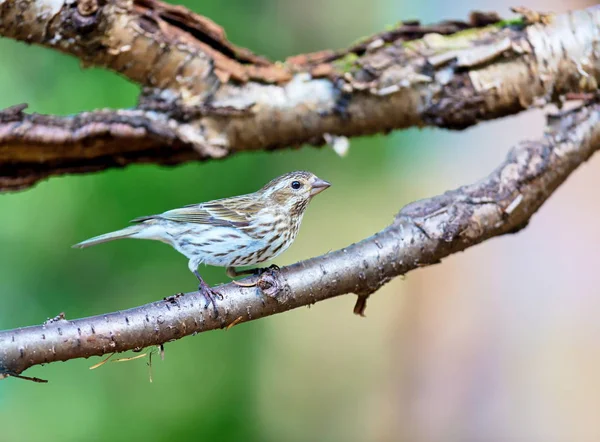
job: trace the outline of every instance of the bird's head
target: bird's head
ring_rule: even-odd
[[[293,213],[302,213],[306,207],[308,203],[314,196],[330,187],[330,183],[319,178],[311,172],[303,171],[295,171],[283,175],[266,184],[260,191],[264,197],[271,201],[272,204],[283,207]]]

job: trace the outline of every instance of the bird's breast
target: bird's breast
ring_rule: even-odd
[[[215,227],[193,230],[178,236],[176,248],[182,253],[195,262],[216,266],[249,266],[258,264],[271,259],[285,251],[295,239],[300,222],[300,218],[294,218],[284,213],[270,212],[264,212],[257,216],[250,225],[242,228],[226,227]]]

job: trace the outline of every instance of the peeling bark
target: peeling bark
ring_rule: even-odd
[[[183,7],[152,0],[15,0],[0,2],[0,34],[12,38],[42,45],[76,56],[86,65],[103,66],[120,73],[130,79],[143,85],[176,91],[200,101],[220,82],[253,80],[274,82],[289,79],[290,73],[245,49],[236,47],[227,40],[223,29],[205,17],[195,14]]]
[[[0,377],[20,376],[23,371],[35,365],[84,357],[96,356],[162,344],[185,336],[241,323],[307,305],[347,293],[360,295],[354,313],[363,314],[367,297],[393,278],[414,269],[440,262],[443,258],[494,237],[520,230],[560,184],[581,164],[600,148],[600,104],[591,103],[552,120],[547,134],[540,140],[520,143],[509,154],[506,160],[485,179],[432,198],[415,202],[403,208],[390,226],[369,238],[340,250],[286,267],[277,272],[266,272],[257,280],[257,288],[241,287],[232,283],[218,287],[225,299],[218,301],[218,317],[214,317],[211,309],[206,310],[204,299],[195,292],[170,298],[128,310],[72,321],[60,316],[41,325],[0,332]]]
[[[70,173],[85,173],[117,167],[123,167],[131,163],[151,163],[169,165],[204,157],[214,158],[216,154],[209,150],[204,153],[194,150],[190,144],[183,142],[178,130],[183,126],[171,123],[162,115],[139,110],[129,111],[99,111],[80,114],[74,117],[58,117],[32,114],[28,115],[22,112],[26,104],[0,111],[0,185],[0,189],[18,190],[30,187],[41,179],[54,175]]]
[[[473,14],[469,22],[444,22],[430,27],[408,22],[341,51],[329,51],[292,57],[284,63],[272,63],[228,42],[222,29],[209,20],[180,7],[168,5],[155,0],[80,0],[71,2],[52,0],[0,0],[0,35],[44,45],[75,55],[88,64],[108,67],[145,86],[137,110],[82,114],[105,118],[105,135],[80,129],[73,118],[31,116],[18,112],[19,119],[0,123],[0,192],[24,188],[46,177],[66,173],[80,173],[140,162],[173,163],[222,157],[244,150],[272,149],[303,144],[323,144],[327,136],[359,136],[415,126],[431,126],[459,129],[551,102],[560,103],[564,94],[595,92],[600,76],[599,44],[600,8],[594,7],[561,15],[538,15],[520,9],[521,19],[501,23],[495,14]],[[138,133],[137,117],[169,129],[165,136],[149,130]],[[75,132],[54,139],[55,127],[70,128]],[[33,161],[28,153],[32,147],[45,153]],[[21,122],[29,129],[25,143]],[[116,119],[123,125],[115,130]]]

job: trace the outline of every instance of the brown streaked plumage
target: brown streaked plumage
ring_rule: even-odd
[[[101,243],[124,238],[149,239],[156,240],[169,244],[189,259],[189,267],[199,280],[199,291],[215,306],[214,296],[221,296],[207,286],[197,271],[198,265],[203,264],[227,267],[227,274],[232,277],[246,272],[237,272],[234,267],[255,265],[273,258],[288,248],[295,239],[308,204],[313,197],[329,187],[329,183],[306,171],[294,171],[276,178],[254,193],[197,204],[171,210],[158,215],[140,217],[133,220],[134,225],[121,230],[89,239],[73,246],[78,249]]]

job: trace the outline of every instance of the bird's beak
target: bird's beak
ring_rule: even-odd
[[[317,178],[312,184],[310,193],[311,197],[316,195],[320,193],[330,187],[331,185],[330,183],[321,179]]]

